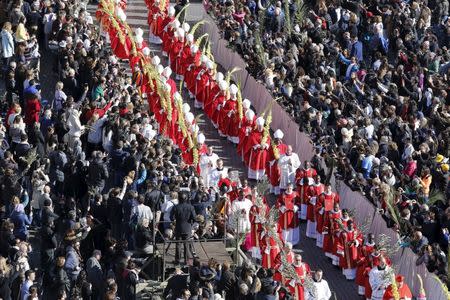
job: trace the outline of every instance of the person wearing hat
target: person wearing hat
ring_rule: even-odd
[[[184,79],[186,84],[187,89],[189,90],[190,98],[194,100],[194,106],[197,108],[203,108],[203,103],[196,99],[197,95],[196,96],[197,79],[200,75],[200,78],[204,72],[207,72],[206,61],[207,57],[201,54],[201,52],[195,44],[191,51],[191,55],[188,59],[189,63],[190,63],[184,75]]]
[[[295,246],[299,241],[299,222],[297,214],[298,208],[296,204],[298,200],[298,193],[293,190],[293,185],[289,184],[286,190],[283,194],[278,197],[276,206],[280,212],[279,220],[278,220],[282,233],[283,240],[290,243]]]
[[[296,170],[300,167],[301,163],[297,153],[293,152],[292,146],[287,144],[286,151],[278,160],[278,165],[280,169],[280,181],[278,187],[280,191],[285,190],[289,184],[295,184],[295,176]]]
[[[256,125],[255,123],[257,118],[254,111],[251,109],[247,109],[244,116],[239,125],[239,142],[237,148],[237,152],[242,161],[244,160],[244,155],[243,151],[247,141],[249,133],[250,133],[255,126]]]
[[[219,86],[221,91],[218,95],[214,96],[212,102],[210,99],[209,103],[205,101],[205,111],[206,113],[210,118],[214,127],[217,128],[219,127],[219,119],[222,113],[221,111],[227,101],[229,101],[231,92],[230,87],[226,81],[220,81]],[[211,105],[208,104],[211,103]]]
[[[401,275],[397,275],[395,278],[396,283],[397,287],[396,287],[399,299],[402,300],[411,300],[412,298],[412,294],[410,289],[406,283],[404,281],[405,277]],[[392,284],[387,287],[382,299],[385,300],[395,300]]]
[[[248,168],[248,179],[260,180],[264,176],[266,163],[269,156],[269,146],[271,142],[270,136],[264,137],[264,127],[265,121],[262,117],[258,117],[255,122],[257,127],[251,131],[244,147],[244,161]]]
[[[232,143],[238,142],[237,137],[237,132],[232,132],[234,128],[238,128],[239,123],[238,106],[237,107],[238,87],[234,84],[232,84],[229,89],[230,93],[230,97],[228,101],[225,102],[218,118],[218,129],[219,135],[223,137],[227,137]]]
[[[280,195],[280,180],[281,178],[279,162],[278,163],[279,158],[285,154],[287,150],[287,145],[281,141],[283,140],[284,134],[279,128],[274,133],[274,140],[271,144],[269,148],[269,153],[268,162],[266,165],[266,175],[268,176],[270,184],[270,191],[276,195]]]
[[[323,193],[318,196],[317,202],[315,208],[316,216],[315,214],[316,220],[316,224],[317,238],[316,245],[321,248],[323,247],[324,237],[324,233],[327,229],[325,224],[327,218],[328,212],[332,211],[335,203],[339,203],[339,196],[336,192],[332,192],[331,185],[327,184]]]
[[[215,66],[213,62],[207,58],[201,56],[205,61],[205,67],[202,71],[201,76],[197,76],[195,88],[195,97],[199,103],[196,105],[205,108],[214,101],[211,97],[216,96],[211,94],[211,86],[212,78],[214,78],[214,70]]]
[[[209,173],[210,175],[211,171],[217,167],[217,162],[219,159],[218,155],[213,151],[213,146],[209,146],[206,153],[205,153],[200,156],[200,162],[199,160],[200,168],[200,175],[203,179],[203,183],[207,188],[210,187],[210,178]],[[204,138],[203,137],[205,136],[198,136],[199,142]]]
[[[157,1],[148,1],[152,3],[151,4],[147,4],[147,7],[149,7],[148,14],[148,23],[150,27],[149,34],[149,42],[153,44],[158,45],[162,44],[162,40],[159,36],[161,33],[162,28],[162,24],[164,20],[164,15],[161,11],[160,6],[160,0],[155,0]]]

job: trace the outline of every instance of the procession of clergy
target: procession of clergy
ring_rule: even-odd
[[[374,242],[374,236],[370,234],[366,237],[360,232],[346,210],[339,207],[339,195],[331,190],[331,186],[322,184],[321,179],[307,160],[301,165],[298,155],[292,151],[292,147],[283,143],[283,131],[275,130],[273,141],[268,134],[264,118],[256,116],[248,99],[241,100],[239,88],[217,70],[214,62],[200,50],[189,30],[190,26],[186,23],[181,24],[175,17],[175,10],[171,7],[161,10],[159,1],[146,0],[149,10],[150,42],[162,44],[163,55],[169,57],[170,67],[163,68],[157,55],[153,57],[152,63],[159,72],[171,103],[160,101],[160,96],[146,90],[150,107],[159,123],[161,132],[172,139],[182,149],[184,160],[197,168],[207,187],[219,187],[222,183],[227,184],[227,171],[211,148],[206,146],[204,134],[198,134],[198,126],[188,104],[175,105],[181,96],[177,91],[177,85],[171,77],[172,71],[188,90],[191,98],[195,99],[195,107],[203,109],[206,115],[217,129],[220,136],[224,137],[237,146],[238,153],[248,168],[248,179],[261,180],[265,175],[269,179],[272,192],[278,195],[276,206],[279,211],[278,230],[285,247],[289,263],[294,265],[300,279],[311,273],[308,263],[302,262],[301,256],[293,254],[292,247],[300,244],[299,223],[307,221],[306,237],[316,239],[316,243],[331,260],[332,264],[340,267],[347,280],[355,280],[359,294],[368,299],[412,299],[412,294],[401,275],[396,276],[396,287],[393,293],[389,258]],[[250,187],[230,187],[229,195],[232,202],[228,213],[239,212],[244,214],[244,219],[240,221],[242,233],[248,230],[251,241],[251,255],[266,268],[278,270],[281,266],[280,257],[282,251],[272,237],[264,234],[258,219],[258,212],[270,208],[256,205]],[[317,295],[313,298],[304,289],[303,282],[291,281],[287,284],[280,272],[275,272],[275,280],[283,282],[299,300],[307,299],[329,299],[332,295],[325,281],[316,280]],[[184,119],[187,128],[180,128],[180,113]],[[137,43],[140,48],[147,48],[142,40]],[[190,140],[193,136],[197,137],[195,141]],[[418,299],[425,299],[422,294]]]

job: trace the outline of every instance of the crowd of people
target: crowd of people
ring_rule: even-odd
[[[450,55],[449,48],[450,26],[448,1],[327,1],[292,1],[286,2],[250,1],[205,1],[204,5],[218,23],[224,37],[247,63],[249,73],[264,83],[278,101],[298,123],[300,130],[309,134],[316,144],[316,166],[322,177],[328,181],[333,172],[353,189],[359,191],[369,198],[384,216],[389,226],[396,228],[402,237],[402,245],[410,245],[419,256],[417,264],[425,263],[429,271],[438,275],[443,281],[448,283],[447,270],[448,235],[449,157],[448,119],[449,115],[449,77]]]

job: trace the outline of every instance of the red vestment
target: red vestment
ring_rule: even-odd
[[[217,122],[219,130],[223,135],[228,136],[229,134],[229,127],[238,126],[238,124],[234,124],[234,116],[236,115],[237,111],[237,104],[235,100],[229,99],[231,100],[226,101],[220,112],[220,114],[218,118],[218,122]]]
[[[358,230],[355,229],[351,231],[346,230],[346,231],[341,232],[339,239],[340,239],[340,246],[344,254],[339,257],[339,266],[344,269],[354,269],[357,267],[358,255],[358,248],[362,241],[361,234]]]
[[[264,170],[268,155],[268,149],[264,149],[260,146],[263,135],[263,131],[260,131],[256,129],[250,134],[247,142],[248,144],[247,146],[250,153],[249,159],[247,164],[250,170],[259,171]],[[266,140],[266,144],[270,145],[270,137],[268,136]]]
[[[342,216],[342,214],[341,210],[337,211],[332,210],[328,212],[325,212],[324,221],[322,231],[323,235],[324,233],[323,244],[323,251],[327,253],[332,253],[333,255],[333,249],[335,241],[336,235],[335,236],[336,231],[340,229],[339,227],[338,220],[340,220]]]
[[[294,207],[298,196],[297,192],[293,191],[293,192],[289,194],[285,193],[279,196],[277,200],[276,206],[280,211],[278,222],[279,226],[282,230],[292,229],[298,227],[299,223],[298,216]],[[285,210],[283,213],[280,208],[284,206]]]
[[[406,283],[403,283],[401,287],[399,287],[399,283],[397,283],[397,289],[399,297],[400,300],[405,300],[405,299],[409,300],[412,299],[412,295],[411,291]],[[393,286],[389,285],[385,292],[383,296],[383,300],[395,300],[392,289],[392,287]]]
[[[366,268],[368,267],[369,261],[369,256],[373,253],[375,244],[366,244],[359,248],[359,253],[357,263],[357,268],[355,282],[358,286],[364,286],[365,281],[364,277],[365,277],[364,273]]]
[[[279,186],[280,183],[281,171],[278,165],[278,158],[276,158],[274,152],[273,145],[270,145],[269,149],[269,153],[268,162],[266,166],[266,175],[268,176],[270,183],[273,187]],[[283,143],[279,143],[281,144],[276,145],[278,152],[279,156],[283,155],[286,153],[287,149],[287,145]]]

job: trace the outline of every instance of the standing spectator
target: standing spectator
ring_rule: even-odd
[[[29,270],[25,272],[25,280],[22,284],[21,288],[20,289],[20,295],[19,299],[22,300],[28,300],[28,296],[30,295],[30,287],[33,285],[36,278],[36,274],[34,270]]]
[[[1,38],[2,46],[2,56],[3,70],[6,71],[6,69],[9,65],[9,63],[15,52],[14,42],[12,34],[12,25],[10,22],[6,22],[3,24],[3,28],[0,34]]]
[[[87,260],[86,265],[87,280],[92,284],[92,299],[97,300],[100,298],[104,291],[103,271],[100,264],[101,254],[101,250],[94,250],[92,256]]]
[[[186,262],[189,256],[188,251],[194,256],[193,249],[193,245],[191,240],[190,242],[192,231],[192,224],[195,220],[195,216],[196,218],[194,207],[190,204],[186,202],[188,197],[186,193],[180,193],[179,198],[179,204],[174,206],[170,213],[170,219],[175,222],[175,238],[181,242],[177,242],[176,246],[176,250],[175,257],[176,263],[179,263],[181,258],[181,243],[183,243],[184,249],[184,258]]]

